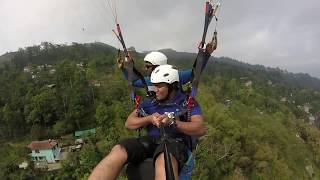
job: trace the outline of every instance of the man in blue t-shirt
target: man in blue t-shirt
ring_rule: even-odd
[[[143,127],[147,127],[147,135],[142,137],[126,139],[122,140],[119,144],[114,146],[111,151],[95,168],[88,179],[116,179],[125,163],[139,163],[149,157],[153,158],[155,169],[155,179],[165,179],[164,147],[160,139],[160,132],[159,127],[164,124],[166,133],[171,139],[168,144],[168,150],[172,157],[172,162],[175,178],[178,179],[178,174],[188,157],[188,153],[191,147],[189,143],[191,136],[200,136],[204,134],[205,130],[201,109],[197,102],[194,102],[193,106],[190,110],[191,115],[189,119],[186,114],[186,102],[187,96],[179,90],[179,73],[172,65],[163,65],[156,68],[151,75],[151,81],[155,87],[156,96],[155,100],[148,100],[142,103],[139,110],[134,110],[128,117],[124,126],[129,129],[137,129]]]
[[[144,58],[144,66],[147,76],[144,76],[144,80],[146,83],[145,85],[141,78],[140,80],[137,76],[133,81],[132,84],[135,88],[136,87],[142,88],[146,86],[148,87],[148,91],[154,91],[155,89],[150,80],[150,76],[152,71],[158,66],[167,64],[167,59],[166,55],[161,52],[155,51],[152,52],[148,53]],[[216,48],[217,44],[213,42],[206,44],[206,48],[203,54],[205,60],[202,65],[201,70],[202,71],[205,67],[212,53]],[[179,81],[180,85],[183,85],[191,81],[191,79],[193,75],[192,73],[192,69],[187,69],[189,70],[179,71]],[[123,59],[119,58],[117,59],[118,65],[118,66],[122,71],[126,79],[128,80],[128,73],[127,69],[124,68],[124,63]],[[132,61],[132,58],[129,53],[129,59],[127,59]]]

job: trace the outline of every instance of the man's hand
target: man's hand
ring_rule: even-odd
[[[168,115],[164,114],[162,115],[163,117],[161,123],[165,125],[166,126],[170,125],[170,124],[172,121],[173,120],[169,118]]]
[[[124,64],[125,62],[130,63],[134,61],[130,53],[128,51],[128,56],[124,58],[122,56],[118,56],[117,61],[116,59],[117,63],[119,69],[123,69],[124,68]]]
[[[162,119],[163,119],[163,115],[161,115],[158,113],[153,113],[151,116],[151,123],[156,126],[159,127],[160,127]]]
[[[129,60],[129,61],[134,62],[134,59],[130,52],[128,52]]]
[[[217,46],[216,42],[211,42],[207,44],[206,47],[206,51],[205,49],[206,53],[210,54],[214,53],[213,52],[217,47]]]
[[[166,114],[162,114],[162,115],[158,113],[155,113],[151,115],[151,123],[159,128],[160,128],[161,124],[165,125],[166,126],[170,126],[174,124],[175,123],[173,119],[168,117],[168,115]]]
[[[117,64],[119,69],[123,69],[124,67],[124,61],[122,57],[120,55],[117,59]]]
[[[134,62],[134,60],[131,54],[129,53],[131,52],[128,52],[128,56],[125,57],[125,62],[130,63]]]

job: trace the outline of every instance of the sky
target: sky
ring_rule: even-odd
[[[44,41],[67,44],[73,42],[85,43],[98,41],[117,47],[121,47],[112,31],[114,27],[113,9],[117,10],[118,21],[122,27],[123,36],[128,47],[133,46],[138,51],[145,51],[171,48],[177,51],[197,53],[197,47],[202,35],[204,20],[204,6],[205,0],[70,0],[0,0],[0,54],[17,50],[26,46],[37,45]],[[217,27],[218,37],[218,48],[213,55],[217,57],[226,56],[247,63],[264,65],[270,67],[276,67],[293,72],[302,72],[320,78],[320,63],[318,42],[320,42],[320,25],[319,21],[320,15],[320,0],[306,0],[302,1],[292,0],[270,0],[266,1],[256,0],[220,0],[221,6],[218,15],[218,24],[213,20],[209,28],[207,42],[211,39],[215,27]]]

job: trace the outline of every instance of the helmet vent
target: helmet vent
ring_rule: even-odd
[[[163,75],[164,77],[169,76],[169,73],[167,73]]]

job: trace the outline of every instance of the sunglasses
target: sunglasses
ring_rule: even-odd
[[[143,66],[147,69],[149,69],[153,67],[153,65],[149,65],[147,64]]]

